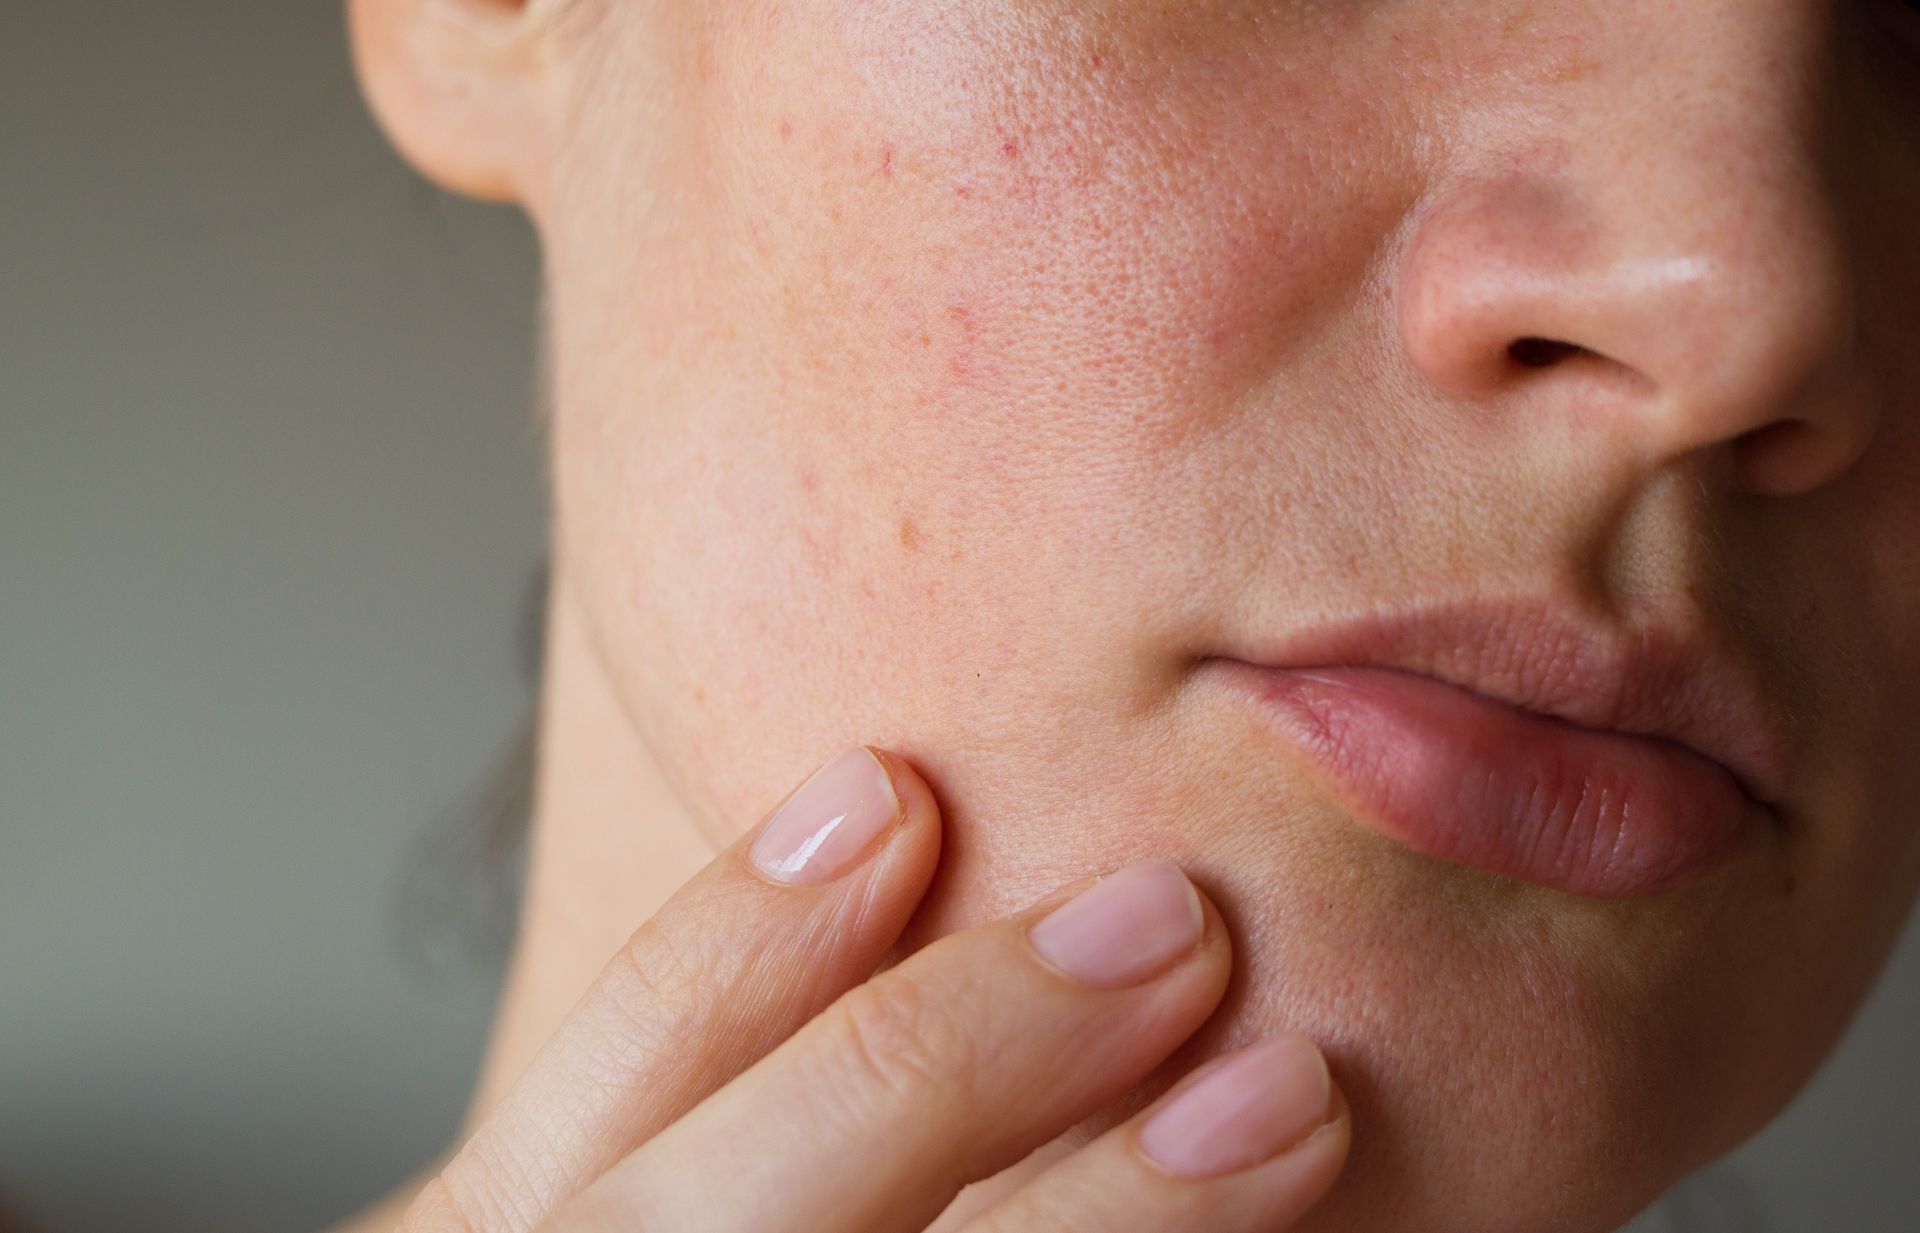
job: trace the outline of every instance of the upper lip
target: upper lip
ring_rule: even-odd
[[[1311,627],[1261,645],[1238,657],[1265,668],[1382,667],[1415,673],[1521,708],[1587,727],[1668,740],[1721,764],[1751,799],[1771,805],[1786,791],[1785,743],[1755,678],[1707,636],[1666,625],[1621,626],[1572,614],[1566,606],[1541,599],[1499,603],[1451,604],[1375,614],[1355,620]]]

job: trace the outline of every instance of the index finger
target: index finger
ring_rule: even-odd
[[[409,1212],[403,1230],[458,1229],[466,1233],[522,1233],[876,970],[927,889],[940,853],[940,823],[936,801],[924,781],[899,757],[861,745],[824,764],[765,819],[690,880],[617,953],[522,1077]]]

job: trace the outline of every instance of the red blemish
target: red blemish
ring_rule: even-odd
[[[890,177],[892,173],[893,149],[890,144],[882,148],[880,164],[880,174],[885,177]]]
[[[793,129],[791,119],[783,118],[780,122],[778,131],[780,136],[783,141],[791,140]]]
[[[817,572],[826,573],[831,571],[836,562],[837,554],[832,543],[823,537],[818,529],[810,524],[801,526],[801,535],[807,551],[807,555]]]
[[[1019,150],[1017,142],[1011,139],[1004,141],[1001,150],[1002,154],[1007,157],[1012,158],[1018,156]]]
[[[1094,53],[1090,55],[1089,63],[1091,67],[1098,68],[1102,66],[1103,60],[1102,56],[1098,53]]]
[[[816,469],[810,465],[804,465],[801,470],[799,478],[802,488],[809,493],[815,492],[819,489],[820,481]]]
[[[970,384],[977,374],[977,364],[975,355],[978,339],[978,330],[970,308],[961,303],[949,303],[946,310],[949,317],[956,323],[960,336],[957,343],[948,357],[948,368],[956,380],[963,384]]]
[[[970,199],[973,194],[972,186],[965,184],[955,184],[954,191],[957,196],[966,199]]]

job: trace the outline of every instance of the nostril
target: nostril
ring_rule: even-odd
[[[1553,339],[1531,336],[1517,339],[1508,346],[1509,357],[1523,366],[1536,368],[1550,366],[1583,350],[1579,345]]]

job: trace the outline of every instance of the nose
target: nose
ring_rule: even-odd
[[[1467,154],[1434,183],[1415,214],[1394,287],[1401,342],[1412,364],[1431,385],[1452,399],[1530,414],[1579,416],[1576,436],[1652,467],[1703,451],[1722,451],[1745,488],[1771,496],[1802,494],[1834,480],[1859,458],[1874,434],[1875,414],[1854,358],[1856,296],[1835,199],[1820,170],[1821,131],[1831,120],[1820,84],[1823,34],[1812,20],[1776,20],[1757,36],[1753,5],[1708,4],[1678,6],[1698,25],[1745,17],[1740,29],[1700,28],[1655,44],[1623,36],[1600,53],[1576,87],[1541,87],[1529,102],[1552,135]]]

